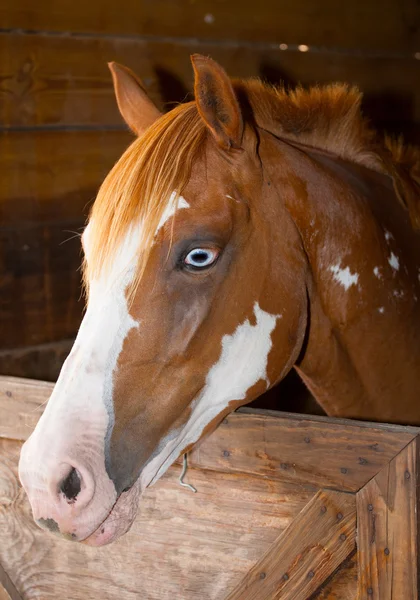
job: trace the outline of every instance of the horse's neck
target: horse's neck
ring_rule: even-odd
[[[419,302],[420,296],[418,267],[414,259],[420,255],[420,243],[409,225],[407,216],[396,201],[390,181],[384,176],[354,165],[347,165],[324,154],[310,153],[280,144],[276,178],[277,189],[299,231],[310,267],[307,285],[310,302],[310,320],[306,344],[297,370],[328,414],[358,418],[420,423],[420,406],[418,402],[420,382],[420,319]]]

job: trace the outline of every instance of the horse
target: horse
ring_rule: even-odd
[[[231,80],[221,66],[208,57],[192,55],[195,99],[161,114],[132,70],[110,62],[118,108],[136,138],[104,179],[82,237],[87,308],[73,347],[65,362],[44,414],[20,453],[19,475],[38,525],[65,538],[96,546],[112,542],[131,527],[143,491],[163,475],[170,465],[216,427],[228,413],[260,396],[295,369],[328,416],[420,424],[420,237],[420,151],[374,132],[362,113],[360,91],[343,83],[286,92],[257,80]]]

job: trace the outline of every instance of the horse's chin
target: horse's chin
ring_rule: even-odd
[[[127,491],[122,493],[117,500],[106,518],[95,531],[82,541],[84,544],[97,547],[106,545],[111,543],[126,533],[130,528],[135,518],[137,513],[140,490],[139,481]]]

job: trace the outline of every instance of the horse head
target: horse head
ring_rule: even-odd
[[[106,178],[100,190],[82,238],[87,307],[77,338],[63,367],[45,412],[21,452],[20,477],[39,525],[70,539],[97,545],[109,543],[128,529],[136,514],[139,495],[231,411],[255,398],[283,378],[296,361],[304,343],[307,316],[306,261],[297,228],[279,197],[260,152],[260,137],[246,98],[240,96],[222,68],[212,60],[197,55],[192,58],[195,75],[195,101],[179,106],[163,116],[146,94],[140,81],[126,67],[110,64],[120,113],[137,137]]]

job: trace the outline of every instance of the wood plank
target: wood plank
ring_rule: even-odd
[[[131,138],[126,132],[15,132],[1,135],[2,151],[0,161],[2,184],[0,191],[0,269],[2,273],[0,284],[0,320],[2,324],[2,334],[0,338],[0,350],[12,349],[57,341],[74,337],[80,323],[83,306],[80,277],[81,248],[78,233],[82,233],[88,209],[102,180]]]
[[[155,2],[144,0],[125,0],[123,11],[113,0],[85,3],[80,0],[57,0],[52,3],[47,0],[39,0],[35,6],[32,0],[3,0],[0,7],[0,20],[3,28],[36,29],[66,32],[86,32],[90,33],[205,38],[218,41],[222,40],[304,44],[312,44],[321,46],[404,52],[418,51],[420,47],[419,27],[420,19],[420,9],[415,0],[383,0],[382,4],[360,0],[345,4],[338,3],[333,0],[319,0],[316,4],[309,0],[266,0],[255,9],[255,3],[248,0],[200,0],[162,0]]]
[[[9,576],[0,563],[0,600],[22,600],[13,583]]]
[[[46,382],[10,377],[0,376],[0,438],[8,438],[12,440],[19,440],[23,441],[27,439],[33,430],[43,411],[44,406],[48,400],[53,390],[54,384]]]
[[[419,452],[420,446],[418,437],[405,448],[357,494],[358,540],[359,581],[359,600],[390,600],[394,599],[417,600],[419,596],[418,580],[419,572]]]
[[[349,555],[355,547],[356,523],[356,510],[355,499],[353,495],[336,492],[328,492],[320,490],[316,495],[271,546],[266,553],[249,572],[240,584],[227,596],[226,600],[291,600],[307,600]]]
[[[133,138],[127,131],[26,131],[1,133],[0,141],[2,150],[0,160],[2,175],[2,185],[0,189],[0,216],[1,230],[8,231],[17,226],[28,227],[36,223],[46,225],[50,223],[67,223],[85,219],[89,204],[94,198],[103,179]]]
[[[18,590],[26,600],[33,598],[84,600],[91,598],[130,600],[223,600],[228,589],[232,589],[313,496],[314,492],[285,483],[238,475],[189,470],[188,479],[198,488],[198,494],[193,494],[179,485],[180,466],[172,467],[162,479],[142,496],[137,517],[130,532],[112,545],[97,549],[59,539],[37,528],[33,521],[26,497],[20,487],[17,476],[17,463],[21,443],[0,439],[0,560],[12,577]]]
[[[375,424],[366,425],[355,421],[318,417],[308,417],[263,411],[252,412],[248,411],[230,414],[211,436],[195,447],[190,456],[189,463],[193,466],[200,468],[241,472],[299,483],[340,490],[357,491],[365,484],[417,435],[419,429]]]
[[[26,377],[39,380],[50,381],[56,381],[60,372],[62,364],[69,353],[75,339],[70,339],[57,342],[9,350],[0,351],[0,373],[4,375],[19,377]]]
[[[338,568],[330,578],[325,581],[317,592],[311,596],[310,600],[358,600],[357,596],[358,590],[358,569],[356,552],[354,551]]]
[[[419,432],[419,428],[391,425],[367,424],[349,420],[307,416],[260,410],[243,409],[228,416],[213,434],[199,443],[189,456],[189,467],[233,473],[245,473],[253,476],[269,478],[306,486],[326,487],[340,490],[357,491],[373,477],[402,449],[414,439]],[[53,388],[53,384],[10,377],[0,377],[0,413],[4,415],[0,422],[0,436],[23,441],[27,438],[39,419],[43,404],[47,401]],[[19,415],[19,420],[14,417],[15,413]]]
[[[418,84],[420,61],[373,57],[335,55],[313,52],[283,52],[278,49],[258,49],[246,47],[224,47],[203,42],[175,43],[153,40],[82,38],[63,36],[31,36],[0,34],[0,54],[3,58],[0,65],[0,120],[8,126],[21,127],[48,124],[55,126],[81,125],[119,127],[123,124],[116,107],[111,80],[106,64],[109,60],[117,60],[134,69],[142,78],[149,92],[158,104],[183,101],[193,89],[192,74],[189,56],[193,51],[211,55],[222,64],[233,77],[261,76],[272,83],[279,83],[282,79],[287,85],[322,83],[343,81],[359,85],[366,95],[365,110],[374,123],[398,133],[402,130],[413,140],[419,133],[418,129],[413,133],[413,124],[420,124],[420,89]]]

